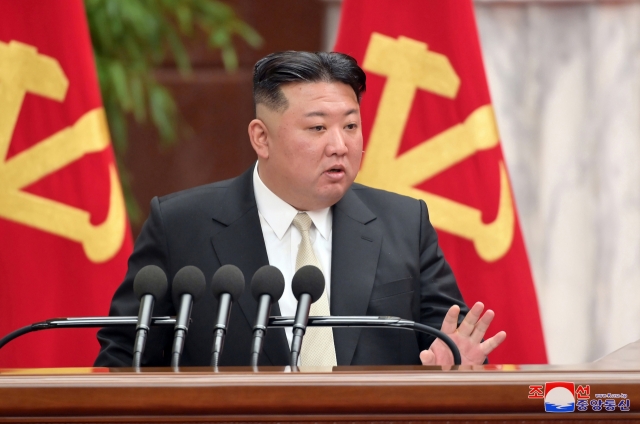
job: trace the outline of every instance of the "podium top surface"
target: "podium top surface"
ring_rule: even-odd
[[[289,367],[222,367],[215,369],[211,367],[151,368],[61,368],[0,369],[0,405],[2,389],[35,388],[134,388],[152,387],[156,389],[187,388],[193,387],[208,388],[212,390],[236,387],[257,386],[291,390],[312,386],[335,387],[410,387],[423,389],[450,386],[470,385],[476,387],[487,386],[493,388],[518,386],[525,390],[531,385],[554,381],[569,381],[579,385],[589,384],[634,386],[632,391],[637,393],[640,402],[640,365],[613,366],[597,362],[583,365],[494,365],[441,367],[437,366],[393,366],[303,367],[293,370]]]

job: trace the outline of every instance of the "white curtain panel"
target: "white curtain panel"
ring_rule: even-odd
[[[592,361],[640,338],[640,1],[511,1],[475,0],[476,12],[488,79],[538,294],[550,363],[582,363]]]

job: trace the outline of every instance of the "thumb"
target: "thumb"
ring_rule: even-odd
[[[436,360],[435,355],[432,351],[428,350],[423,350],[420,354],[420,359],[422,363],[422,365],[434,365],[436,364]]]

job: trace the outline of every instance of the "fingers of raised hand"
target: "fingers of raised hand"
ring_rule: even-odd
[[[501,344],[506,338],[506,332],[500,330],[497,334],[481,343],[480,346],[482,352],[486,356]]]
[[[483,303],[479,302],[476,302],[467,314],[462,322],[458,328],[458,333],[463,336],[468,337],[473,333],[480,318],[481,318],[484,307]],[[477,341],[479,341],[482,337]]]
[[[460,307],[457,305],[453,305],[448,311],[444,319],[442,324],[441,331],[447,334],[452,334],[456,331],[458,327],[457,322],[458,324],[458,318],[460,311]]]
[[[480,343],[492,321],[494,319],[495,315],[494,311],[488,309],[477,322],[473,331],[470,337],[471,341],[475,343]]]

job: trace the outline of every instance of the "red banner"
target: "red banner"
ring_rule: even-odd
[[[493,363],[547,363],[546,353],[535,291],[487,86],[471,0],[344,0],[336,50],[354,56],[367,73],[367,91],[361,104],[365,145],[365,153],[357,182],[425,200],[429,209],[431,221],[438,231],[441,246],[454,271],[465,300],[470,305],[480,300],[497,314],[488,336],[500,330],[507,331],[507,340],[489,357]]]
[[[112,295],[125,273],[132,242],[121,189],[101,100],[85,12],[82,0],[0,0],[0,161],[0,320],[1,335],[34,322],[56,317],[106,315]],[[91,366],[99,348],[93,329],[77,330],[50,330],[29,334],[10,343],[0,350],[0,367]]]

